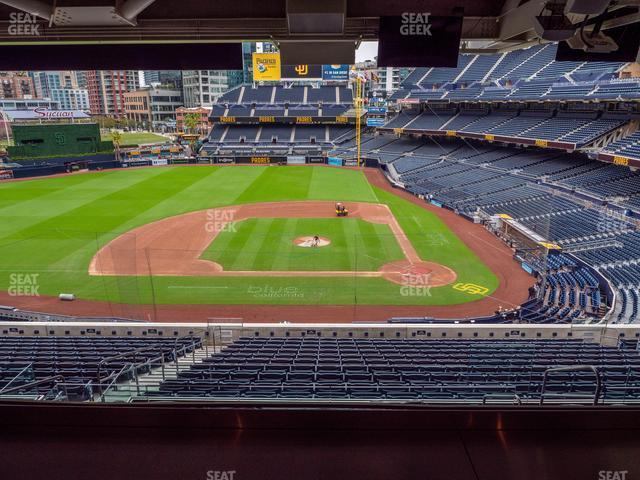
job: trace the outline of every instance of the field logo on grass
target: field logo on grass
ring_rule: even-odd
[[[235,480],[235,476],[236,472],[235,470],[208,470],[206,473],[206,480]]]
[[[486,287],[471,283],[457,283],[452,286],[456,290],[467,293],[471,295],[486,295],[490,290]]]
[[[628,229],[629,225],[624,221],[604,211],[600,213],[599,219],[597,225],[597,231],[601,233],[615,232]]]
[[[431,297],[430,286],[430,273],[419,274],[413,273],[404,273],[402,276],[402,285],[400,289],[400,295],[407,297]]]
[[[235,218],[236,218],[236,214],[235,210],[222,209],[209,209],[206,214],[207,220],[205,224],[205,230],[209,233],[221,233],[219,232],[237,233]]]
[[[39,274],[33,273],[29,274],[21,273],[10,273],[8,293],[11,296],[39,296]]]
[[[16,36],[40,36],[39,25],[37,22],[37,17],[28,13],[22,12],[12,12],[9,16],[9,25],[7,30],[9,35]]]
[[[304,293],[300,292],[298,288],[293,286],[287,287],[275,287],[268,285],[260,285],[262,286],[250,285],[247,290],[249,294],[256,298],[282,299],[285,298],[289,299],[292,298],[304,298]]]
[[[434,233],[430,232],[430,233],[425,234],[424,238],[425,238],[427,245],[432,246],[444,246],[449,244],[449,240],[441,233]]]

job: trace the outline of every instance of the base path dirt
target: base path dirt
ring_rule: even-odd
[[[326,201],[302,201],[298,202],[277,202],[249,204],[216,208],[170,217],[138,227],[114,239],[98,251],[90,263],[89,274],[96,276],[104,275],[205,276],[217,277],[222,276],[333,277],[382,277],[397,283],[406,284],[415,275],[420,275],[421,283],[426,282],[425,286],[436,287],[446,285],[455,281],[456,275],[454,271],[436,263],[422,261],[387,205],[355,202],[346,203],[350,216],[374,223],[388,225],[405,256],[405,261],[386,264],[376,271],[226,271],[219,263],[201,258],[204,251],[219,234],[232,227],[234,223],[251,218],[326,218],[335,217],[335,203]]]
[[[423,261],[413,261],[404,260],[402,261],[391,262],[382,266],[381,271],[385,279],[398,284],[415,287],[427,287],[448,285],[456,280],[457,276],[456,272],[445,266],[433,262]]]

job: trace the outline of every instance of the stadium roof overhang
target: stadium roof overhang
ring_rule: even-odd
[[[425,12],[432,16],[463,15],[461,38],[463,52],[496,52],[518,48],[542,41],[534,26],[536,17],[551,0],[324,0],[320,3],[316,0],[237,0],[233,2],[205,2],[201,0],[184,0],[177,2],[162,0],[0,0],[0,57],[16,56],[34,58],[34,50],[15,48],[19,46],[69,46],[68,57],[109,56],[105,48],[115,44],[142,44],[141,56],[177,58],[185,52],[184,45],[189,43],[192,57],[204,57],[212,64],[205,66],[192,65],[184,67],[174,60],[166,61],[176,68],[236,68],[216,59],[224,57],[221,46],[217,49],[206,45],[245,41],[272,41],[281,47],[284,59],[286,47],[294,48],[299,55],[290,55],[297,59],[306,54],[305,63],[316,63],[309,52],[313,51],[313,41],[319,51],[333,50],[345,52],[341,60],[353,55],[354,48],[359,42],[379,39],[381,17],[400,16],[409,12]],[[598,27],[603,30],[640,21],[638,2],[634,0],[610,3],[605,15],[607,19]],[[570,15],[573,26],[594,21],[594,16]],[[9,62],[0,67],[9,70],[16,65]],[[337,60],[318,63],[351,63]],[[108,61],[101,68],[112,68]],[[564,4],[565,0],[559,0],[553,3]],[[69,68],[84,68],[72,64]],[[228,55],[237,56],[238,50]]]
[[[505,0],[400,0],[392,2],[385,0],[341,0],[344,5],[342,32],[302,33],[294,34],[290,32],[292,12],[291,0],[271,0],[267,2],[252,0],[237,0],[233,2],[204,2],[200,0],[183,0],[179,2],[140,0],[0,0],[0,42],[27,41],[108,41],[152,41],[157,42],[180,41],[279,40],[297,38],[372,40],[377,39],[380,16],[399,15],[405,12],[428,12],[432,15],[451,15],[456,6],[464,10],[463,39],[494,39],[499,33],[499,17],[505,4]],[[36,15],[39,27],[37,36],[17,35],[10,29],[19,11]],[[317,2],[297,1],[304,9]]]

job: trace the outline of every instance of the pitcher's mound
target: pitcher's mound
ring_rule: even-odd
[[[457,277],[456,273],[451,269],[443,265],[432,262],[424,261],[413,263],[406,260],[388,263],[382,266],[380,270],[386,280],[403,285],[431,287],[443,286],[454,282]]]
[[[319,237],[316,243],[313,236],[303,236],[295,239],[293,244],[299,247],[323,247],[328,245],[332,242],[327,238],[323,237]]]

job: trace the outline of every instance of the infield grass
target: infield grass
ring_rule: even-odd
[[[387,225],[375,224],[356,218],[252,218],[233,224],[233,228],[221,232],[204,252],[202,258],[212,260],[222,265],[225,270],[268,271],[373,271],[379,269],[383,264],[404,258],[402,251],[391,231]],[[294,242],[297,237],[315,235],[329,239],[331,243],[326,246],[314,248],[296,246]]]
[[[444,305],[468,302],[480,298],[454,289],[450,285],[431,289],[430,295],[425,297],[403,295],[400,286],[379,278],[334,277],[329,278],[299,277],[101,277],[88,275],[88,266],[97,250],[114,238],[144,224],[174,215],[220,206],[268,201],[306,200],[357,201],[387,204],[422,258],[446,265],[458,273],[458,281],[478,284],[493,292],[498,284],[496,277],[434,214],[388,192],[371,187],[361,171],[323,167],[177,166],[99,172],[25,181],[0,183],[0,289],[5,290],[15,286],[17,275],[36,274],[39,295],[73,293],[79,298],[125,303],[261,304],[327,304]],[[274,259],[258,245],[250,249],[258,252],[254,258],[242,257],[239,247],[210,252],[236,268],[256,265],[264,270],[284,267],[284,261],[306,263],[282,245],[267,244],[266,250],[283,252]],[[348,268],[355,264],[373,268],[378,261],[384,263],[397,255],[396,246],[380,237],[381,246],[368,241],[346,247],[351,252],[321,260]],[[303,222],[290,224],[270,223],[267,229],[292,228],[305,235],[322,234],[319,222],[310,234]],[[297,292],[289,295],[264,295],[265,288]],[[349,220],[340,227],[372,228]],[[328,222],[327,227],[339,246],[341,237]],[[123,261],[135,261],[131,256],[123,255]],[[343,239],[352,238],[348,230]],[[318,256],[326,254],[319,248]]]

